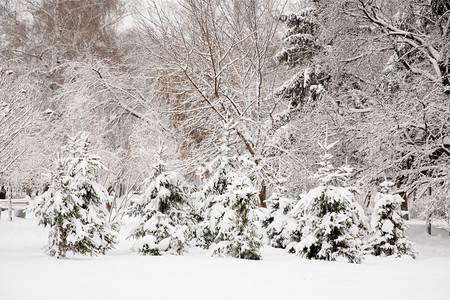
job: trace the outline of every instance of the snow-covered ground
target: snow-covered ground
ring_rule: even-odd
[[[201,249],[194,248],[185,256],[164,256],[158,257],[142,256],[130,251],[133,242],[124,239],[133,225],[130,219],[125,223],[120,234],[120,242],[116,249],[100,257],[71,256],[67,259],[60,260],[44,255],[42,248],[47,243],[47,229],[38,226],[35,219],[15,219],[9,223],[5,210],[0,221],[0,300],[19,299],[33,300],[98,299],[247,299],[366,299],[450,299],[450,239],[446,231],[434,229],[432,237],[426,234],[423,221],[409,221],[409,237],[414,242],[419,253],[416,260],[406,257],[400,259],[392,258],[367,257],[361,265],[337,262],[311,261],[287,254],[282,250],[266,247],[262,250],[263,261],[255,261],[210,257]]]

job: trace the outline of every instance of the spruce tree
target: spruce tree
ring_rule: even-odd
[[[133,205],[130,211],[130,215],[136,215],[140,217],[139,224],[130,233],[129,238],[137,239],[134,245],[134,250],[145,255],[160,255],[164,253],[176,254],[180,255],[188,251],[193,234],[194,219],[191,215],[191,210],[190,199],[186,191],[186,186],[184,178],[179,173],[166,171],[166,165],[163,159],[166,149],[161,145],[156,154],[156,161],[153,167],[153,173],[151,177],[146,180],[147,187],[144,193],[138,202]]]
[[[333,155],[328,152],[336,143],[328,145],[326,139],[324,144],[319,144],[325,153],[322,157],[318,171],[314,176],[319,182],[319,186],[302,195],[301,199],[292,212],[292,216],[297,218],[301,235],[300,243],[295,243],[289,246],[289,250],[296,253],[300,256],[310,259],[335,260],[339,257],[345,257],[349,262],[360,263],[363,256],[362,245],[362,238],[365,232],[365,218],[362,208],[356,202],[350,188],[346,185],[346,181],[351,173],[352,169],[346,166],[335,169],[331,163]]]
[[[380,184],[381,188],[381,192],[378,192],[375,197],[375,204],[373,212],[371,216],[371,232],[372,236],[369,242],[370,249],[372,254],[378,256],[387,256],[394,255],[398,257],[405,255],[409,255],[415,258],[415,253],[413,249],[413,245],[404,234],[408,227],[402,217],[403,212],[400,209],[400,205],[404,200],[399,194],[390,194],[390,190],[395,183],[386,180]]]
[[[285,197],[283,193],[274,193],[268,200],[266,200],[268,213],[266,218],[263,222],[263,226],[265,227],[269,243],[272,247],[285,249],[292,241],[299,241],[300,238],[296,219],[291,216],[290,213],[295,204],[295,200]]]
[[[108,195],[106,189],[96,181],[96,173],[104,166],[98,156],[91,154],[91,147],[87,133],[80,133],[69,139],[67,145],[63,148],[61,157],[55,161],[56,170],[51,172],[49,189],[40,196],[36,197],[29,209],[35,213],[39,220],[39,224],[50,227],[49,240],[46,249],[46,254],[60,258],[65,258],[68,251],[76,254],[93,255],[104,254],[108,250],[113,249],[117,242],[116,235],[107,220],[107,213],[106,204],[108,200]]]
[[[320,66],[312,64],[312,58],[320,51],[321,47],[317,38],[319,27],[316,15],[316,10],[312,2],[310,6],[301,10],[297,13],[286,14],[281,17],[281,21],[286,24],[287,30],[283,36],[283,40],[286,45],[276,56],[277,61],[285,64],[289,68],[298,69],[296,74],[276,91],[275,95],[289,103],[289,115],[284,117],[289,120],[290,114],[301,108],[306,104],[315,101],[324,90],[324,84],[326,80],[326,76],[320,71]]]
[[[205,184],[197,196],[197,207],[201,220],[198,225],[197,232],[198,245],[210,250],[213,256],[225,256],[246,259],[261,260],[260,249],[262,245],[262,236],[260,227],[258,206],[259,200],[259,191],[254,187],[250,178],[245,174],[244,167],[251,163],[245,156],[231,155],[230,141],[234,129],[232,124],[224,124],[224,135],[221,141],[220,154],[208,164],[203,173]]]

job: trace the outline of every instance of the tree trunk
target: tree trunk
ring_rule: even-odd
[[[431,234],[431,228],[432,216],[432,212],[430,212],[428,216],[427,223],[427,232],[430,236]],[[431,197],[432,192],[431,187],[429,187],[428,192]]]
[[[405,212],[406,213],[402,216],[404,220],[409,220],[409,214],[408,207],[407,196],[406,192],[402,192],[398,194],[403,198],[404,201],[401,204],[401,211]]]
[[[260,202],[260,206],[266,208],[266,202],[265,204],[266,196],[266,185],[264,180],[262,180],[261,185],[261,189],[259,195]]]
[[[450,76],[449,67],[446,63],[442,62],[440,63],[439,64],[439,68],[441,72],[442,79],[442,83],[444,87],[444,93],[450,96]]]

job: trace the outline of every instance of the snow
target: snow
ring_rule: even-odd
[[[382,225],[381,230],[386,233],[390,233],[392,232],[394,228],[394,224],[389,220],[385,220]]]
[[[68,254],[68,258],[59,260],[45,255],[42,248],[47,242],[47,228],[37,227],[37,220],[32,218],[26,219],[15,218],[12,222],[7,221],[7,211],[3,211],[0,223],[0,299],[26,300],[81,299],[232,299],[297,299],[301,298],[332,299],[448,299],[448,284],[450,280],[450,239],[446,231],[434,228],[432,236],[426,235],[424,221],[409,221],[407,234],[416,245],[418,253],[416,261],[407,256],[400,258],[367,257],[360,265],[341,262],[311,261],[287,254],[282,250],[265,246],[261,252],[263,260],[253,261],[229,258],[214,258],[207,256],[206,251],[195,247],[183,256],[168,255],[158,256],[143,256],[131,251],[133,241],[124,239],[136,224],[136,219],[126,219],[122,227],[117,248],[104,256],[94,257]]]

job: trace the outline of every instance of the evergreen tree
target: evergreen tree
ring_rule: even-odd
[[[412,243],[408,241],[405,232],[408,228],[402,217],[403,212],[400,211],[400,205],[404,200],[400,195],[396,194],[394,195],[389,193],[390,188],[394,185],[394,183],[386,180],[380,184],[382,189],[381,192],[377,193],[375,199],[375,206],[371,218],[371,230],[372,236],[369,242],[372,254],[377,256],[381,255],[386,256],[395,255],[399,257],[402,255],[409,255],[415,258],[415,255]]]
[[[319,27],[316,17],[316,10],[311,2],[311,6],[304,9],[296,13],[292,13],[281,17],[281,21],[286,24],[287,30],[283,36],[283,41],[289,46],[284,48],[275,56],[278,61],[285,64],[290,68],[295,68],[300,70],[275,92],[276,96],[289,102],[289,116],[283,117],[289,120],[290,114],[297,110],[302,108],[305,104],[315,101],[324,90],[325,76],[320,70],[320,66],[312,64],[312,58],[318,53],[321,48],[320,44],[317,38]]]
[[[191,208],[189,202],[189,197],[185,191],[186,187],[184,178],[176,172],[170,172],[166,171],[166,165],[163,159],[166,149],[161,145],[156,155],[156,162],[153,166],[153,175],[145,182],[148,186],[138,202],[134,204],[130,211],[130,214],[139,216],[140,220],[138,226],[130,233],[129,238],[137,239],[134,245],[134,250],[142,254],[149,255],[160,255],[163,253],[182,254],[188,250],[192,236],[192,229],[194,224],[194,220],[191,216]]]
[[[263,226],[265,227],[269,243],[272,247],[285,249],[288,244],[293,240],[298,242],[300,237],[297,228],[297,223],[296,219],[289,215],[295,204],[295,200],[283,196],[283,193],[275,193],[266,201],[268,214],[266,218],[263,222]]]
[[[80,133],[68,140],[67,146],[62,149],[62,157],[55,161],[56,170],[51,173],[49,189],[35,200],[29,207],[39,219],[39,224],[50,227],[49,240],[46,249],[46,254],[60,258],[64,258],[69,250],[75,254],[88,254],[92,255],[105,254],[105,251],[112,249],[117,242],[115,233],[107,221],[107,212],[106,205],[108,198],[108,194],[105,188],[96,181],[96,172],[104,167],[99,157],[92,154],[87,133]]]
[[[335,260],[339,257],[344,257],[350,262],[360,263],[363,255],[362,246],[362,238],[365,230],[364,215],[362,208],[355,201],[353,193],[346,185],[346,180],[349,176],[352,169],[346,166],[335,169],[331,163],[333,156],[328,152],[336,143],[328,145],[326,139],[324,145],[319,144],[325,151],[320,163],[320,167],[314,177],[319,180],[320,185],[302,196],[300,201],[292,211],[292,215],[298,219],[301,236],[300,242],[289,245],[289,250],[309,259]]]
[[[257,208],[259,202],[258,191],[253,185],[251,180],[244,172],[243,167],[251,162],[242,156],[231,156],[230,143],[233,125],[225,124],[223,137],[219,155],[209,163],[203,174],[206,181],[202,189],[198,194],[197,206],[201,221],[198,226],[197,231],[198,245],[210,250],[213,256],[226,256],[245,259],[261,259],[260,251],[262,235],[259,223],[259,212]]]

